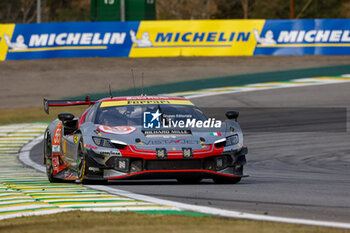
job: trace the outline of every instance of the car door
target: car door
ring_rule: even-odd
[[[73,134],[64,134],[63,132],[62,145],[62,149],[65,160],[71,165],[69,166],[75,167],[76,165],[75,151],[76,145],[78,142],[78,136],[72,133]],[[63,130],[64,132],[64,129]]]

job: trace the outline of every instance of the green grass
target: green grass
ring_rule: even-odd
[[[57,119],[57,117],[58,113],[67,112],[73,113],[75,116],[79,116],[87,107],[88,106],[78,106],[76,107],[69,107],[51,108],[50,110],[50,114],[48,115],[44,112],[43,108],[28,108],[18,109],[0,110],[0,125],[5,125],[9,124],[22,123],[45,122],[50,122],[56,119]]]
[[[332,228],[270,222],[243,220],[203,216],[170,215],[156,214],[144,214],[129,212],[114,213],[110,212],[78,212],[69,212],[51,215],[24,217],[4,220],[0,221],[0,232],[12,233],[35,232],[43,232],[47,233],[66,232],[72,233],[79,232],[90,233],[116,232],[165,233],[195,233],[199,232],[218,233],[238,232],[243,233],[305,233],[341,233],[350,232],[349,230]]]

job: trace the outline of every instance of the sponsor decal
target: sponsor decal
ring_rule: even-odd
[[[142,131],[145,135],[145,136],[162,135],[166,135],[164,136],[171,135],[191,135],[191,131],[189,130],[166,130],[162,129],[160,130],[142,130]]]
[[[94,146],[90,144],[84,144],[84,147],[90,149],[98,149],[98,147],[96,146]]]
[[[142,144],[145,145],[157,145],[172,144],[176,145],[187,144],[200,144],[200,142],[199,140],[195,140],[179,139],[175,140],[169,139],[164,140],[158,139],[160,140],[154,140],[142,141]]]
[[[127,100],[175,100],[170,97],[164,96],[129,96],[124,98]]]
[[[167,152],[165,148],[156,148],[156,153],[157,159],[167,159]]]
[[[342,42],[346,43],[350,42],[350,30],[307,30],[309,31],[303,30],[289,30],[291,31],[284,30],[280,31],[277,37],[277,42],[274,38],[274,34],[271,29],[266,32],[264,37],[260,36],[257,30],[254,28],[254,34],[257,41],[259,45],[266,46],[272,46],[284,43],[300,43],[296,45],[301,47],[307,43],[327,43]],[[314,46],[319,46],[318,44]]]
[[[114,32],[106,32],[102,34],[100,33],[72,33],[62,32],[64,33],[36,34],[31,34],[29,41],[29,47],[36,47],[54,46],[77,45],[79,46],[94,45],[123,44],[126,37],[126,33]],[[25,44],[22,49],[26,49],[29,48]],[[21,41],[23,44],[24,39],[22,35]]]
[[[38,50],[34,50],[34,48],[41,48],[41,51],[50,48],[61,46],[67,46],[66,49],[74,48],[75,49],[93,49],[93,47],[86,47],[89,45],[102,45],[119,44],[123,44],[126,37],[126,33],[107,32],[102,35],[99,33],[68,33],[64,32],[58,34],[54,33],[46,34],[31,34],[29,40],[29,45],[25,44],[25,37],[21,34],[17,35],[15,41],[11,41],[9,35],[5,33],[4,38],[9,49],[9,50],[25,52],[40,51]]]
[[[58,145],[53,145],[52,148],[52,152],[59,153],[60,151],[60,146]]]
[[[156,112],[144,112],[143,119],[143,127],[147,129],[149,128],[153,129],[157,129],[162,127],[165,128],[220,128],[222,124],[223,123],[219,120],[214,119],[216,118],[209,118],[206,120],[199,120],[195,118],[192,118],[192,115],[181,114],[177,114],[182,117],[177,118],[176,115],[163,115],[159,112],[158,108]]]
[[[100,151],[95,151],[98,153],[102,155],[108,155],[113,156],[113,155],[117,156],[121,156],[121,152],[118,150],[112,150],[114,151],[110,150],[104,150]]]
[[[3,51],[7,60],[28,59],[63,57],[85,57],[89,56],[108,57],[114,56],[119,57],[127,57],[130,51],[132,43],[129,33],[130,29],[136,31],[139,25],[138,21],[125,23],[119,22],[96,22],[92,23],[84,22],[67,22],[57,23],[35,24],[18,24],[13,26],[11,30],[3,30],[0,26],[0,34],[3,38],[2,42],[7,46],[5,52],[0,47],[0,57]]]
[[[350,54],[350,32],[349,28],[350,22],[349,20],[334,19],[330,20],[316,19],[314,20],[267,20],[262,30],[254,29],[253,31],[254,37],[257,43],[254,55],[295,55],[314,54],[319,55],[328,54],[333,55]]]
[[[78,136],[74,136],[74,143],[78,143],[79,139],[79,137]]]
[[[270,30],[267,31],[265,35],[265,37],[260,36],[258,31],[259,30],[255,29],[253,30],[256,41],[260,44],[265,45],[275,45],[276,43],[276,42],[273,38],[274,36],[272,31]]]
[[[102,102],[100,106],[101,108],[106,107],[120,106],[135,105],[159,105],[166,104],[185,105],[192,105],[194,104],[187,100],[157,100],[159,99],[154,100],[150,99],[151,100],[138,100],[132,99],[134,100],[130,100],[112,101],[108,101]]]
[[[139,28],[137,32],[130,30],[129,33],[133,45],[129,57],[145,57],[168,56],[203,56],[211,54],[216,56],[239,55],[252,55],[255,49],[256,41],[252,33],[256,27],[261,32],[265,20],[183,20],[179,21],[141,21]]]
[[[143,117],[143,127],[146,128],[160,128],[161,126],[161,118],[160,118],[162,114],[158,111],[160,110],[158,108],[156,112],[144,112]]]
[[[112,126],[114,127],[101,125],[99,127],[98,125],[98,130],[102,132],[110,134],[123,135],[130,134],[136,131],[137,129],[136,127],[128,126]]]
[[[58,173],[59,171],[59,160],[57,156],[53,156],[52,159],[53,173],[54,175]]]
[[[153,45],[153,44],[150,40],[150,36],[148,32],[144,32],[141,37],[142,38],[138,38],[137,39],[136,34],[133,30],[130,30],[130,34],[132,42],[138,46],[136,47],[152,47]]]
[[[220,120],[215,120],[215,118],[209,118],[209,119],[204,121],[195,119],[196,118],[191,118],[193,119],[179,120],[173,120],[169,119],[167,122],[164,118],[162,124],[162,126],[165,128],[220,128],[222,123]]]
[[[60,145],[61,140],[62,126],[62,122],[60,121],[57,125],[55,131],[53,139],[53,143],[51,144],[56,145]]]
[[[218,42],[216,43],[233,42],[248,41],[250,36],[250,32],[237,32],[233,31],[229,32],[219,32],[215,31],[207,32],[194,32],[189,31],[185,32],[166,32],[168,33],[158,32],[156,35],[154,43],[177,42],[181,43],[186,42],[194,43],[197,42]],[[135,45],[135,48],[156,47],[164,47],[160,45],[153,45],[153,43],[150,39],[150,33],[145,30],[139,39],[135,36],[135,32],[131,30],[130,33],[132,41]],[[167,47],[176,47],[176,45],[170,45]],[[212,46],[215,47],[215,45]]]
[[[119,163],[119,168],[122,169],[126,169],[126,161],[124,160],[120,160]]]
[[[192,148],[182,148],[183,156],[183,158],[188,159],[193,158],[193,155]]]
[[[14,42],[11,42],[9,35],[5,33],[4,36],[4,38],[9,49],[18,50],[25,50],[29,47],[25,44],[24,43],[24,39],[23,35],[19,34]]]

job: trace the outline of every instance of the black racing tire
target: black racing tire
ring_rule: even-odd
[[[52,147],[51,136],[49,130],[46,130],[44,140],[44,148],[43,146],[44,152],[43,150],[44,156],[44,162],[46,166],[46,172],[49,182],[54,183],[61,183],[63,180],[55,178],[53,173],[52,156]]]
[[[86,178],[87,171],[88,169],[86,161],[86,152],[84,151],[83,140],[81,136],[82,135],[79,135],[80,139],[77,153],[78,159],[77,164],[78,162],[78,170],[77,168],[78,174],[78,180],[79,182],[84,184],[88,184],[89,182]]]
[[[178,183],[185,184],[197,184],[201,182],[202,178],[177,178]]]
[[[218,178],[213,178],[213,181],[217,184],[235,184],[240,182],[241,181],[241,177],[222,177]]]

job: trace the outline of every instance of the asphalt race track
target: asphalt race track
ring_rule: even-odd
[[[243,179],[239,184],[231,185],[218,185],[207,179],[197,185],[181,185],[172,180],[160,181],[125,181],[109,184],[110,187],[169,200],[260,214],[288,217],[345,222],[350,222],[350,134],[346,128],[349,123],[349,117],[341,130],[332,130],[327,121],[323,121],[314,127],[318,130],[303,130],[303,124],[296,133],[288,130],[275,130],[267,128],[254,133],[254,128],[261,128],[262,122],[271,122],[271,115],[258,110],[254,116],[251,111],[249,117],[249,121],[241,125],[244,131],[244,125],[249,128],[245,134],[245,144],[249,147],[248,162],[245,172],[251,176]],[[350,84],[332,84],[317,86],[299,87],[220,95],[194,99],[192,101],[202,107],[210,106],[240,108],[294,107],[315,108],[350,107]],[[31,152],[31,158],[40,164],[42,160],[42,145],[38,144]],[[303,114],[293,114],[292,118],[303,118]],[[242,111],[240,117],[243,123],[246,113]],[[305,121],[305,128],[309,128],[309,122]],[[224,112],[217,113],[223,116]],[[324,114],[324,120],[328,115]]]

